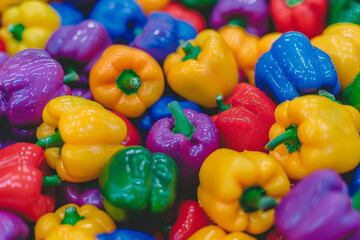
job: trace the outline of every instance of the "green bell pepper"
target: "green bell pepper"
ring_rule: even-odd
[[[360,24],[360,15],[359,13],[360,9],[360,5],[359,1],[353,0],[332,0],[330,1],[329,12],[328,25],[329,25],[340,22],[349,22],[353,23]]]
[[[342,93],[342,103],[348,105],[355,107],[359,112],[360,110],[360,72],[359,72],[354,79],[351,84],[346,87]]]
[[[126,220],[129,211],[133,210],[138,211],[146,210],[149,205],[151,213],[159,213],[164,211],[173,205],[176,197],[176,191],[179,173],[177,166],[173,159],[166,155],[161,153],[152,153],[144,147],[136,146],[130,146],[114,154],[112,158],[102,170],[99,179],[100,190],[103,197],[103,205],[108,214],[118,221],[122,221]]]

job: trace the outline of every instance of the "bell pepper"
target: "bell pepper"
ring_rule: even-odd
[[[132,0],[104,0],[100,1],[97,1],[95,5],[92,9],[88,17],[97,21],[101,23],[106,29],[112,40],[116,43],[121,43],[126,44],[132,41],[139,32],[143,28],[147,21],[143,11],[140,6],[136,1]]]
[[[55,176],[43,177],[43,173],[40,169],[45,162],[44,155],[44,151],[37,145],[30,143],[17,143],[0,150],[0,208],[14,212],[25,218],[27,220],[32,222],[37,220],[41,215],[54,211],[54,201],[49,197],[42,194],[42,185],[59,184],[58,178]]]
[[[347,185],[334,170],[328,169],[322,169],[312,173],[300,181],[295,186],[281,201],[277,207],[275,213],[275,220],[276,226],[286,239],[300,240],[311,239],[324,239],[331,240],[344,239],[355,240],[360,238],[360,213],[351,207],[351,199],[348,195]]]
[[[235,58],[237,63],[237,67],[246,74],[249,83],[255,86],[254,73],[256,64],[260,56],[266,52],[269,51],[274,41],[278,39],[281,35],[281,33],[274,32],[265,35],[261,38],[255,35],[249,34],[242,28],[238,26],[234,25],[226,25],[221,27],[218,31],[228,45]]]
[[[6,240],[16,239],[19,240],[24,240],[28,238],[29,234],[29,228],[25,221],[21,218],[15,214],[11,212],[3,210],[0,210],[0,225],[1,239]]]
[[[6,52],[6,47],[4,42],[0,37],[0,52]]]
[[[97,236],[97,239],[100,240],[145,240],[154,240],[156,239],[152,236],[146,233],[129,229],[126,229],[120,228],[111,233],[105,233]]]
[[[274,42],[270,50],[262,55],[259,59],[255,67],[255,85],[269,96],[274,98],[279,104],[287,100],[291,100],[304,94],[316,92],[320,89],[324,89],[336,96],[340,91],[340,86],[336,70],[329,56],[321,50],[311,45],[310,40],[303,34],[296,32],[289,32],[284,34]]]
[[[275,111],[275,116],[276,122],[271,128],[269,134],[270,142],[265,146],[270,152],[269,154],[280,163],[290,178],[296,180],[302,179],[313,171],[326,168],[333,169],[340,173],[345,173],[355,168],[360,163],[360,148],[359,150],[360,139],[359,135],[360,129],[360,114],[355,108],[346,105],[342,105],[323,96],[313,95],[305,95],[307,96],[298,97],[291,101],[284,102],[277,107]]]
[[[144,113],[146,109],[154,104],[163,94],[165,82],[163,72],[161,67],[157,61],[144,51],[124,45],[112,45],[105,50],[100,58],[91,69],[89,81],[91,91],[95,100],[107,108],[115,111],[127,117],[133,118],[138,117]]]
[[[186,240],[197,231],[202,228],[210,225],[210,220],[209,220],[197,201],[187,200],[182,202],[178,211],[178,217],[176,221],[172,226],[170,230],[168,240]]]
[[[142,7],[145,13],[146,14],[150,14],[151,12],[163,10],[162,9],[165,7],[170,3],[170,0],[138,0],[138,1]]]
[[[61,18],[61,26],[72,25],[78,24],[83,21],[85,20],[84,14],[79,10],[69,3],[65,2],[51,2],[50,5],[53,9],[54,8]]]
[[[163,12],[154,12],[149,15],[147,24],[143,28],[141,33],[134,38],[134,39],[130,44],[130,46],[143,50],[149,54],[159,62],[162,63],[169,54],[176,51],[177,48],[180,44],[180,42],[195,38],[197,33],[193,26],[188,23],[184,21],[174,19],[172,16],[167,13]]]
[[[271,228],[274,222],[274,208],[276,204],[290,189],[290,183],[288,178],[279,163],[278,163],[266,153],[251,151],[238,152],[230,149],[222,148],[215,151],[207,157],[201,167],[199,175],[200,183],[197,192],[198,200],[200,205],[204,210],[209,218],[220,227],[230,232],[239,232],[246,231],[252,234],[259,234],[264,232]]]
[[[352,82],[345,88],[341,95],[343,104],[346,104],[352,106],[358,110],[359,112],[360,110],[360,94],[359,96],[360,88],[360,71],[359,71]]]
[[[72,96],[76,96],[84,98],[89,100],[94,101],[92,94],[90,90],[91,89],[79,88],[72,88],[71,90],[71,94]]]
[[[127,118],[120,114],[114,111],[111,112],[113,113],[119,117],[125,122],[127,129],[127,134],[123,142],[122,141],[122,145],[126,146],[141,145],[142,145],[142,141],[139,134],[137,129],[135,127]]]
[[[10,57],[6,52],[1,52],[0,50],[0,69]]]
[[[219,0],[212,10],[210,18],[210,26],[215,29],[217,29],[227,24],[236,25],[242,27],[250,34],[258,36],[262,36],[268,32],[269,28],[269,13],[268,6],[265,0],[255,0],[251,1],[245,0]]]
[[[80,207],[75,204],[67,204],[56,210],[55,213],[49,213],[42,216],[37,222],[35,226],[35,240],[46,239],[77,239],[70,236],[76,232],[86,235],[95,236],[100,233],[111,232],[115,230],[116,226],[114,222],[108,214],[94,206],[89,204]],[[79,239],[87,239],[85,238],[76,238]]]
[[[181,0],[182,3],[186,6],[194,8],[208,7],[212,7],[218,0]]]
[[[338,76],[342,92],[352,82],[356,75],[360,70],[360,26],[356,24],[350,23],[338,23],[328,26],[321,35],[311,39],[311,43],[316,47],[324,51],[330,56],[333,63],[337,71]]]
[[[216,95],[221,94],[225,97],[229,95],[238,82],[238,72],[235,59],[232,53],[223,38],[214,30],[208,29],[199,33],[195,40],[185,42],[182,46],[177,49],[177,52],[170,54],[165,61],[163,67],[169,86],[178,94],[188,100],[196,103],[204,107],[211,108],[216,107]]]
[[[206,23],[202,15],[198,12],[194,10],[185,8],[185,7],[180,4],[175,2],[171,2],[161,11],[166,12],[176,19],[182,20],[189,23],[190,24],[195,28],[196,32],[200,32],[206,28]]]
[[[328,25],[333,25],[331,24],[342,22],[348,22],[358,24],[360,24],[360,18],[359,14],[360,8],[360,4],[358,1],[348,0],[330,0],[329,4],[328,19]]]
[[[270,0],[269,5],[270,13],[275,25],[275,27],[278,32],[282,32],[295,31],[300,32],[307,36],[308,38],[312,38],[316,36],[321,34],[327,25],[328,0]]]
[[[5,42],[7,51],[11,56],[25,49],[34,48],[38,48],[43,49],[48,39],[51,35],[60,25],[60,19],[56,11],[45,2],[33,0],[28,0],[16,5],[11,6],[6,9],[1,17],[1,21],[2,25],[0,31],[0,36]]]
[[[219,135],[215,125],[208,115],[202,113],[198,113],[190,109],[182,110],[178,102],[175,101],[168,104],[169,109],[172,113],[172,118],[165,118],[161,119],[154,124],[149,133],[146,142],[146,147],[151,153],[161,152],[171,157],[176,163],[179,169],[180,179],[184,182],[196,182],[198,172],[205,158],[214,151],[219,148]]]
[[[172,116],[172,114],[170,110],[167,105],[171,102],[176,100],[175,98],[168,96],[163,96],[151,107],[148,115],[145,115],[142,119],[140,123],[140,127],[146,131],[150,131],[154,123],[163,118]],[[200,107],[196,104],[192,102],[188,101],[178,101],[182,109],[191,109],[199,113],[201,113],[201,111]]]
[[[63,84],[64,78],[64,74],[60,64],[49,56],[44,50],[38,49],[27,49],[11,57],[0,69],[0,116],[5,116],[13,127],[12,130],[13,134],[26,139],[34,139],[35,135],[36,129],[42,122],[42,111],[46,104],[53,98],[64,95],[70,94],[70,88]]]
[[[188,240],[205,240],[209,239],[214,240],[239,240],[237,239],[246,240],[255,240],[257,239],[245,233],[239,232],[233,232],[228,234],[223,230],[217,226],[213,225],[211,225],[203,228],[199,230],[191,236]]]
[[[234,89],[231,95],[223,103],[221,94],[217,96],[217,100],[218,106],[221,112],[211,117],[214,122],[219,133],[220,141],[220,147],[229,148],[240,152],[245,150],[250,151],[261,151],[265,152],[265,146],[269,140],[268,134],[271,127],[275,122],[274,112],[277,106],[267,95],[257,88],[247,83],[239,83]]]
[[[112,218],[118,221],[122,221],[127,220],[129,210],[144,211],[148,206],[151,213],[161,213],[171,207],[175,200],[178,177],[178,168],[171,158],[161,153],[151,154],[147,149],[140,146],[130,146],[114,154],[111,159],[104,167],[101,172],[99,179],[100,190],[103,197],[103,205]]]
[[[284,236],[275,228],[273,228],[273,231],[272,229],[268,235],[267,234],[266,240],[285,240]]]
[[[101,170],[113,154],[124,147],[121,143],[124,141],[127,133],[126,125],[122,119],[104,108],[98,103],[78,97],[72,96],[66,96],[53,99],[44,107],[43,116],[44,123],[38,128],[37,132],[38,140],[37,144],[45,148],[49,148],[46,153],[46,159],[50,167],[55,168],[61,179],[71,182],[84,182],[96,179],[99,175]],[[58,148],[61,147],[61,152]]]

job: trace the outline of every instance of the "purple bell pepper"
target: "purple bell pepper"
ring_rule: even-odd
[[[0,210],[0,240],[14,240],[14,239],[18,240],[27,239],[27,238],[29,234],[29,228],[25,221],[20,217],[13,213],[4,210]]]
[[[232,24],[240,26],[244,28],[248,33],[253,34],[258,36],[262,36],[268,32],[269,24],[269,13],[268,6],[265,0],[255,0],[251,1],[247,0],[220,0],[215,6],[212,11],[210,18],[210,26],[215,29],[217,29],[227,24]]]
[[[95,101],[90,90],[90,89],[77,88],[73,88],[71,91],[71,95],[73,96],[77,96],[93,101]]]
[[[24,139],[27,137],[33,137],[37,126],[42,123],[42,111],[46,104],[52,99],[56,97],[71,94],[70,88],[63,84],[64,78],[64,73],[62,67],[56,60],[52,59],[46,51],[39,49],[26,49],[12,56],[0,69],[0,117],[5,116],[12,126],[13,133],[19,137]]]
[[[4,52],[0,51],[0,69],[4,64],[10,57],[6,52]]]
[[[324,239],[329,240],[347,239],[348,240],[356,240],[360,239],[360,213],[352,208],[351,198],[348,194],[348,189],[346,184],[338,174],[334,170],[326,169],[322,169],[314,172],[298,182],[295,186],[280,202],[275,211],[275,223],[278,230],[284,235],[285,239],[294,240]]]
[[[172,118],[165,118],[161,119],[154,124],[149,133],[146,142],[147,149],[152,153],[159,152],[163,153],[171,157],[176,163],[179,169],[180,180],[182,180],[196,176],[204,160],[214,151],[219,148],[219,138],[218,131],[213,122],[208,115],[189,109],[182,110],[178,102],[174,101],[168,105],[172,114]]]

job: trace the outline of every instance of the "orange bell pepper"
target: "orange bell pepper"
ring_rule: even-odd
[[[162,68],[156,60],[144,51],[124,45],[112,45],[105,50],[100,58],[95,64],[91,70],[89,80],[90,89],[95,100],[107,108],[115,111],[127,117],[133,118],[138,117],[145,112],[146,109],[154,104],[163,94],[165,82]]]
[[[204,227],[199,230],[192,235],[191,236],[188,240],[209,240],[207,239],[216,240],[255,240],[257,239],[245,233],[239,232],[233,232],[228,234],[227,235],[225,231],[218,227],[214,225],[210,225],[205,227]]]
[[[159,11],[166,7],[170,2],[170,0],[138,0],[143,8],[143,9],[146,15],[154,11]]]

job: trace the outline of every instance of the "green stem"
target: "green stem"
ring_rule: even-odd
[[[297,127],[293,124],[286,128],[286,132],[278,136],[265,145],[265,149],[270,151],[276,149],[274,148],[281,144],[284,143],[288,149],[289,153],[291,153],[299,149],[301,145],[301,144],[297,136]]]
[[[140,35],[143,31],[143,29],[139,27],[138,27],[136,28],[135,28],[133,32],[135,36],[136,36]]]
[[[220,111],[222,112],[226,110],[231,108],[231,104],[227,105],[223,102],[223,96],[220,94],[219,93],[216,97],[216,99],[217,105]]]
[[[85,218],[83,217],[81,217],[78,213],[75,207],[67,207],[65,210],[65,214],[64,218],[61,223],[62,224],[69,224],[74,226],[77,222]]]
[[[64,75],[64,78],[63,82],[64,84],[71,83],[71,82],[78,81],[79,79],[79,78],[78,74],[74,71],[72,71],[68,72],[68,73]]]
[[[43,148],[61,147],[62,147],[64,143],[62,139],[59,131],[56,132],[56,133],[52,135],[47,137],[41,138],[36,142],[36,145],[38,145]]]
[[[270,197],[266,196],[266,192],[260,185],[256,184],[245,188],[243,193],[240,199],[240,204],[244,212],[249,213],[255,212],[261,209],[265,211],[275,208],[277,204],[276,200],[272,197]]]
[[[127,70],[123,70],[116,80],[117,85],[121,91],[127,95],[130,95],[138,92],[139,86],[140,88],[141,82],[140,77],[138,76],[136,72],[131,69],[125,69]]]
[[[286,0],[286,5],[291,8],[296,6],[297,5],[298,5],[304,2],[304,0]]]
[[[22,36],[24,29],[25,31],[25,27],[24,25],[20,23],[20,24],[13,25],[9,25],[8,28],[8,30],[12,35],[14,39],[20,42],[21,40],[22,42]]]
[[[50,176],[43,176],[42,186],[44,187],[48,187],[60,185],[61,183],[60,179],[58,175],[52,175]]]
[[[353,195],[352,200],[352,208],[358,211],[360,211],[360,190],[359,190]]]
[[[335,96],[329,92],[323,89],[321,89],[318,91],[318,95],[321,96],[327,97],[329,99],[333,101],[336,101]]]
[[[182,48],[186,55],[185,56],[182,60],[183,61],[185,61],[189,59],[195,59],[197,58],[201,51],[201,50],[199,46],[195,47],[189,42],[186,42],[184,46],[182,46]]]
[[[189,122],[179,103],[177,101],[173,101],[168,104],[168,107],[172,113],[173,116],[175,121],[175,125],[173,129],[173,133],[180,133],[186,135],[190,140],[195,130],[194,126]]]
[[[233,18],[235,19],[231,19],[228,23],[228,25],[233,25],[238,26],[244,28],[246,24],[245,25],[245,20],[241,18]]]

